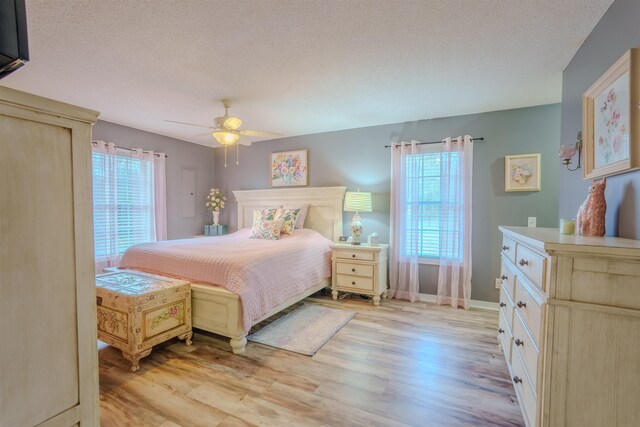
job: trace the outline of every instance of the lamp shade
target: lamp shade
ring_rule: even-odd
[[[372,212],[372,200],[370,192],[361,192],[346,192],[345,196],[344,207],[344,211],[351,212]]]
[[[235,132],[227,131],[216,131],[212,133],[212,134],[215,139],[222,145],[231,145],[235,143],[239,138],[239,134]]]

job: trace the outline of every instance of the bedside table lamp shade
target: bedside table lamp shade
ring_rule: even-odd
[[[360,244],[363,228],[359,212],[372,212],[372,201],[370,192],[359,192],[346,192],[344,206],[344,211],[349,212],[355,212],[351,225],[352,237],[352,244],[356,245]]]

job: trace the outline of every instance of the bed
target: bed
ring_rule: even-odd
[[[249,328],[285,308],[330,285],[330,269],[320,267],[330,256],[329,243],[335,241],[342,232],[342,204],[346,187],[314,187],[289,189],[247,190],[233,192],[237,203],[237,232],[227,236],[169,241],[137,246],[131,249],[136,256],[124,256],[121,268],[135,269],[189,280],[192,284],[192,319],[193,327],[228,337],[233,353],[244,353]],[[280,206],[295,206],[309,203],[308,212],[303,229],[294,231],[293,235],[274,242],[248,238],[248,230],[253,222],[253,209]],[[290,273],[282,285],[274,286],[278,275],[265,273],[266,264],[275,265],[273,271],[289,267],[288,256],[293,254],[297,257],[295,267],[301,272],[298,281]],[[240,261],[244,260],[245,271],[241,271],[230,262],[236,258]],[[198,250],[202,253],[225,253],[226,257],[207,257],[198,255]],[[212,285],[218,280],[226,280],[224,287]],[[240,295],[247,301],[254,301],[243,306]],[[247,293],[255,295],[253,300],[247,299]],[[268,304],[269,310],[264,312],[264,303]],[[307,255],[301,258],[299,254],[303,252]],[[242,244],[248,245],[244,251]]]

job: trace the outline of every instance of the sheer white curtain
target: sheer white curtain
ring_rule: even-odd
[[[419,191],[421,187],[418,182],[419,176],[407,157],[418,153],[420,148],[414,140],[410,143],[402,142],[392,144],[391,189],[391,197],[390,220],[391,224],[390,237],[390,284],[389,297],[413,302],[418,300],[419,294],[418,271],[419,237],[419,205],[411,202],[420,199]]]
[[[459,136],[455,141],[450,138],[446,139],[442,147],[441,166],[441,206],[440,229],[440,262],[437,299],[438,304],[468,309],[471,297],[472,255],[471,251],[472,233],[472,181],[473,145],[471,136],[467,135],[463,138]]]
[[[93,184],[95,263],[96,272],[101,272],[103,268],[117,266],[124,251],[131,245],[141,243],[166,239],[166,204],[165,153],[155,153],[137,148],[130,151],[117,148],[113,143],[96,140],[93,144]]]

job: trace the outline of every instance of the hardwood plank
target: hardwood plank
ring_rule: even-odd
[[[121,421],[130,417],[141,425],[157,426],[186,425],[203,425],[225,427],[261,425],[266,426],[519,426],[524,425],[504,357],[498,348],[496,338],[497,312],[477,310],[456,310],[420,302],[411,304],[402,301],[386,300],[376,309],[366,299],[348,298],[333,302],[330,297],[317,294],[303,302],[356,311],[358,315],[341,330],[313,358],[250,342],[244,355],[235,355],[229,351],[227,340],[212,334],[199,332],[194,337],[194,344],[188,347],[174,339],[158,347],[142,363],[138,373],[128,372],[128,363],[112,348],[100,349],[102,426],[122,425]],[[262,327],[301,305],[296,305],[254,327]]]

